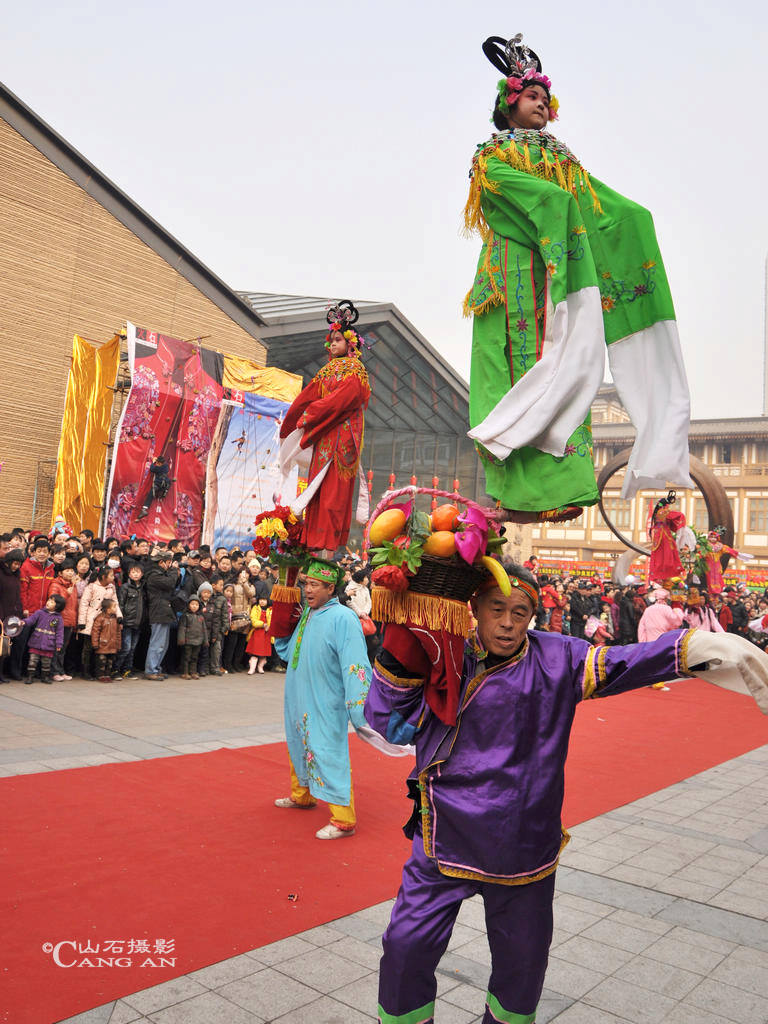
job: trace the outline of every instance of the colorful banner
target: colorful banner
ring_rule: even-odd
[[[87,528],[97,533],[101,519],[104,472],[113,400],[113,390],[120,359],[120,339],[117,335],[97,349],[76,334],[73,340],[73,354],[67,389],[57,464],[57,474],[53,500],[52,523],[60,515],[75,533]]]
[[[121,537],[137,534],[154,541],[178,538],[190,546],[199,544],[207,461],[222,403],[223,356],[198,345],[128,325],[127,341],[132,386],[118,425],[107,502],[106,534]]]
[[[301,389],[301,378],[273,367],[258,369],[246,361],[224,357],[225,394],[214,440],[209,457],[206,490],[206,514],[203,529],[203,541],[213,546],[248,547],[252,540],[254,518],[261,512],[272,507],[281,482],[278,459],[280,425],[291,402]],[[296,481],[292,482],[290,498],[296,493]]]
[[[551,574],[581,578],[592,578],[602,581],[610,580],[614,564],[607,561],[584,561],[564,559],[541,558],[538,562],[537,572],[544,575]],[[739,569],[732,567],[732,560],[723,576],[725,584],[736,586],[745,583],[751,589],[762,590],[768,587],[768,569],[760,568]],[[646,582],[647,572],[647,560],[632,563],[628,573]]]

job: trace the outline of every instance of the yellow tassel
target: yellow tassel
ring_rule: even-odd
[[[373,586],[371,594],[372,601],[371,618],[377,622],[403,624],[409,621],[416,625],[435,630],[443,629],[457,636],[467,636],[470,628],[470,612],[466,603],[434,595],[410,592],[396,593],[386,588]]]
[[[554,161],[555,173],[558,185],[567,191],[567,184],[566,180],[559,157],[555,154]]]
[[[544,172],[543,176],[548,180],[551,180],[552,174],[552,170],[551,165],[547,156],[546,149],[542,148],[541,152],[542,158],[542,162],[544,166]]]
[[[587,188],[591,195],[593,200],[593,209],[595,213],[602,214],[603,210],[600,202],[593,188],[587,171],[583,169],[583,173]]]
[[[280,584],[275,584],[272,589],[271,596],[272,602],[297,603],[301,601],[301,590],[297,587],[290,587]]]
[[[575,186],[574,167],[573,163],[569,162],[567,172],[567,189],[575,196]]]
[[[529,148],[528,143],[524,143],[523,148],[524,162],[524,166],[525,170],[529,173],[533,173],[533,166],[531,162]]]

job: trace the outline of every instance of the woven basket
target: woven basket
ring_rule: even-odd
[[[416,593],[436,595],[449,599],[466,602],[489,575],[487,570],[478,568],[465,562],[459,557],[446,558],[424,555],[417,574],[409,580],[409,591]]]

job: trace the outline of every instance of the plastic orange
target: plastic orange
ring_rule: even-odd
[[[423,551],[426,554],[441,557],[450,557],[456,552],[455,535],[451,530],[443,530],[432,533],[424,544]]]
[[[406,516],[402,510],[396,509],[388,509],[381,513],[376,519],[371,526],[369,537],[371,546],[376,547],[387,541],[391,541],[404,531]]]
[[[455,530],[458,524],[459,509],[453,504],[443,504],[435,509],[431,517],[431,523],[433,531],[437,532]]]

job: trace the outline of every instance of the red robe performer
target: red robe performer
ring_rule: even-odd
[[[649,530],[651,546],[649,570],[649,581],[661,581],[678,576],[685,576],[676,541],[675,533],[687,524],[685,518],[681,512],[670,507],[675,500],[675,491],[670,491],[667,497],[657,502],[652,513]]]
[[[711,549],[705,553],[704,558],[706,566],[706,589],[711,596],[722,593],[724,585],[721,557],[726,553],[741,560],[747,561],[752,559],[753,555],[740,552],[722,543],[722,527],[718,527],[708,532],[707,538]]]
[[[327,311],[330,328],[326,341],[330,360],[295,399],[285,417],[280,431],[281,443],[280,458],[284,479],[295,464],[306,466],[306,457],[310,455],[307,489],[290,505],[296,514],[306,509],[301,542],[309,549],[329,555],[346,543],[350,527],[354,486],[358,474],[364,434],[364,412],[370,398],[370,388],[366,371],[360,359],[360,336],[351,328],[359,316],[352,303],[345,300]],[[367,498],[367,489],[361,486],[361,499]]]

